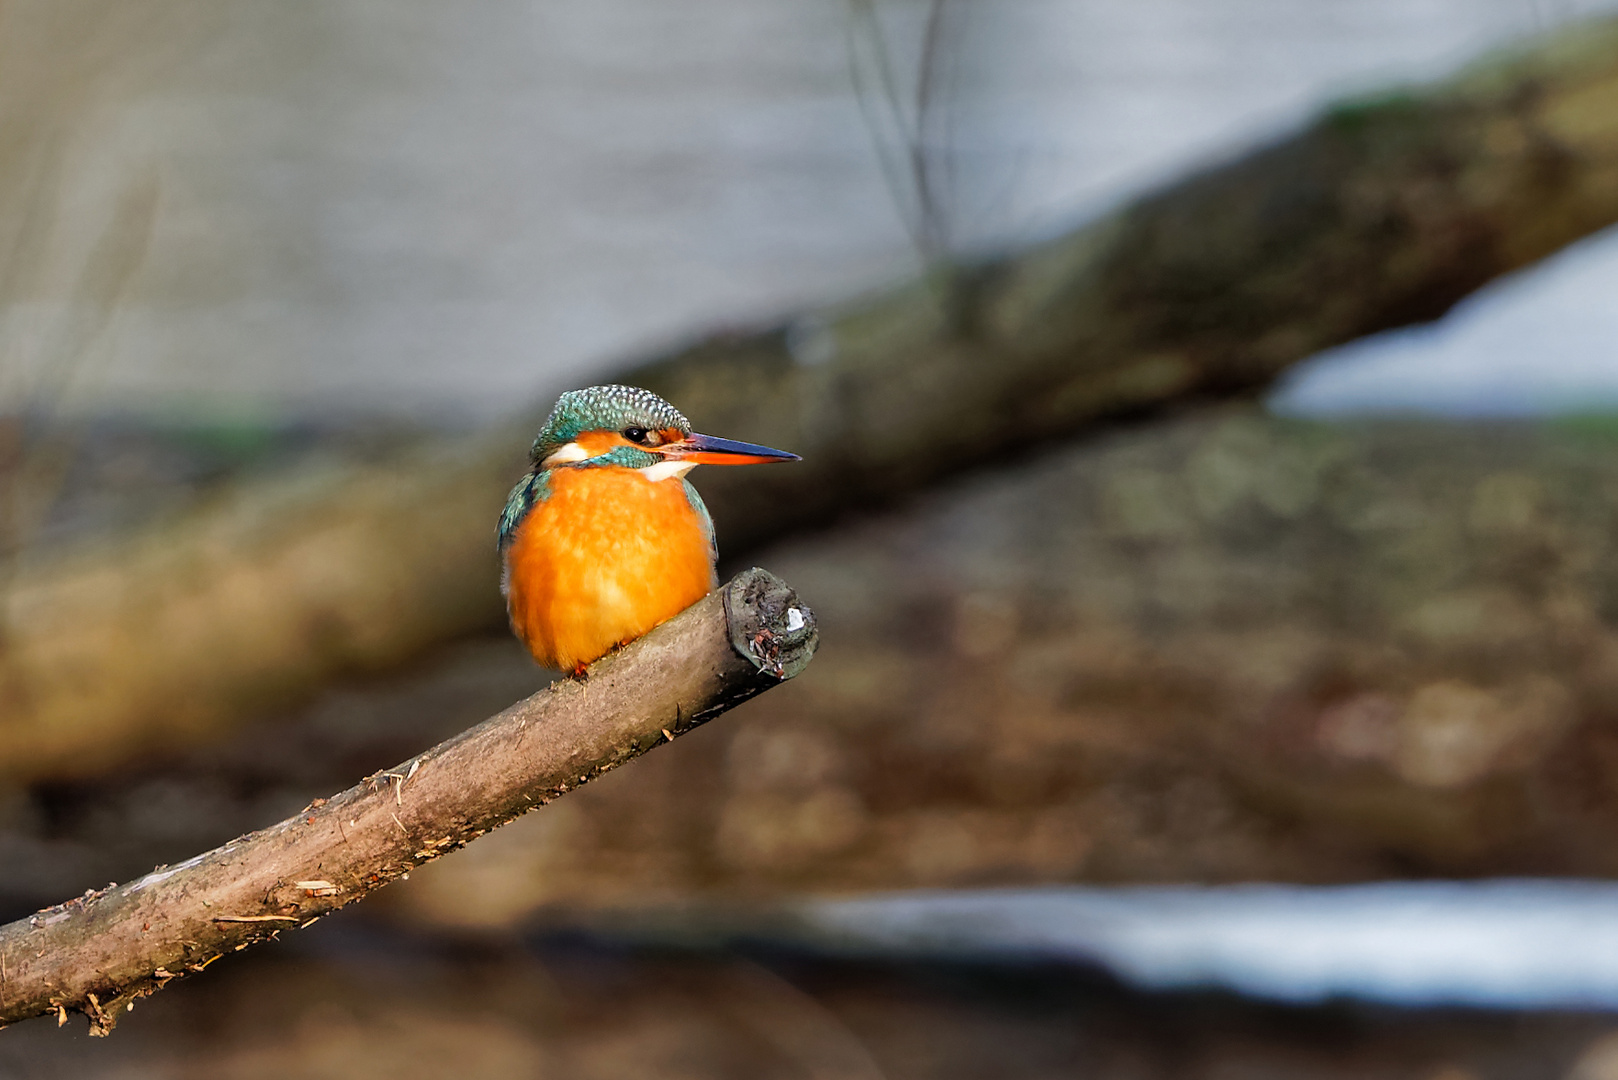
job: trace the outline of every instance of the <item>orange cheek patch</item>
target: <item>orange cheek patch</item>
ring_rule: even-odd
[[[612,431],[593,431],[582,433],[573,441],[593,457],[605,453],[616,447],[631,445],[620,433]]]

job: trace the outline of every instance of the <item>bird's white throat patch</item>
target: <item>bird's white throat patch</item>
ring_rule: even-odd
[[[696,466],[698,462],[679,460],[664,460],[637,470],[650,481],[654,482],[683,476]]]

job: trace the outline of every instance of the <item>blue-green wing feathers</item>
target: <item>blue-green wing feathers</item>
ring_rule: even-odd
[[[707,540],[711,562],[717,560],[717,547],[716,536],[712,518],[698,492],[688,480],[682,477],[681,479],[687,499],[698,518]]]
[[[516,532],[523,520],[536,503],[543,501],[549,494],[549,477],[544,473],[530,473],[517,483],[509,495],[500,519],[497,537],[497,550],[503,555],[513,540]],[[506,594],[508,583],[504,566],[502,572],[502,594]]]

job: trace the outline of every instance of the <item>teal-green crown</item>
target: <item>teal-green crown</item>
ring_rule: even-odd
[[[656,430],[675,428],[688,435],[692,429],[686,417],[661,397],[643,389],[621,385],[601,385],[565,392],[559,398],[531,449],[531,461],[536,467],[550,455],[586,431],[619,431],[634,427]]]

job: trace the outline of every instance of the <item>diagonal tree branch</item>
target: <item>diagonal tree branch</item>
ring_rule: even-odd
[[[108,886],[0,928],[0,1024],[54,1012],[62,1022],[71,1009],[89,1017],[91,1034],[106,1035],[134,1001],[226,954],[306,925],[669,739],[798,674],[818,644],[814,616],[779,579],[756,567],[626,648],[594,664],[583,681],[562,680],[468,731],[274,825],[122,886]]]

